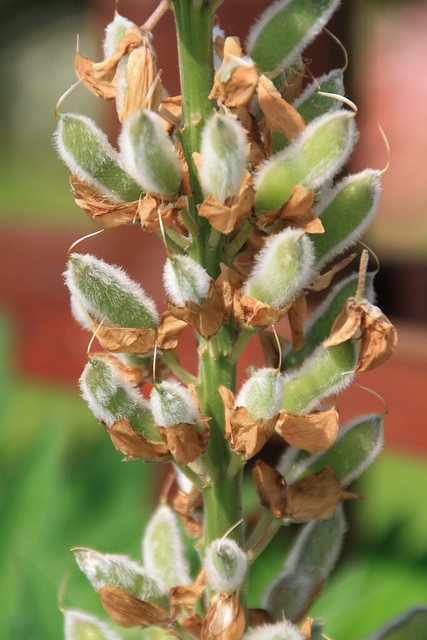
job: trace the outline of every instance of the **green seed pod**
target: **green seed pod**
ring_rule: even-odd
[[[142,542],[143,562],[146,569],[157,576],[170,588],[180,584],[190,584],[191,580],[188,561],[177,517],[174,512],[166,503],[158,507],[151,516],[144,534]]]
[[[157,113],[147,110],[136,110],[125,121],[120,135],[119,142],[123,164],[136,181],[148,192],[163,195],[172,195],[178,191],[182,180],[183,171],[173,144],[164,128],[162,119]]]
[[[417,605],[398,615],[379,629],[368,636],[365,640],[407,640],[411,639],[416,640],[424,638],[427,627],[427,605]]]
[[[278,374],[277,370],[270,368],[262,368],[255,372],[243,385],[236,399],[236,407],[243,406],[247,408],[251,416],[254,420],[263,419],[268,419],[276,415],[280,412],[283,392],[284,379],[282,375]]]
[[[375,414],[360,416],[350,422],[341,429],[335,442],[327,451],[316,453],[312,455],[306,455],[302,451],[298,451],[292,460],[292,466],[288,467],[286,456],[291,457],[287,451],[278,466],[278,470],[282,473],[287,467],[286,478],[287,482],[292,483],[303,476],[320,471],[325,467],[329,467],[340,478],[343,488],[358,478],[368,467],[382,450],[384,437],[383,432],[383,415]]]
[[[283,369],[286,370],[300,365],[330,334],[332,326],[336,318],[343,308],[348,298],[356,295],[358,283],[358,274],[352,274],[337,284],[323,302],[310,317],[304,328],[304,344],[300,350],[292,351],[290,346],[283,349],[282,356]],[[373,287],[373,274],[367,274],[365,282],[365,286],[364,297],[372,302],[375,298]]]
[[[121,640],[120,638],[111,627],[96,617],[77,610],[64,610],[64,636],[65,640]]]
[[[165,427],[180,423],[194,424],[198,421],[200,417],[198,408],[195,399],[183,385],[173,379],[165,380],[153,387],[150,398],[150,405],[156,424],[160,426]]]
[[[248,148],[246,136],[242,126],[239,121],[225,115],[214,114],[206,123],[202,133],[201,146],[201,153],[202,163],[200,173],[200,179],[205,196],[213,194],[223,203],[228,197],[237,196],[244,179],[248,160]]]
[[[75,300],[73,306],[76,319],[85,326],[83,316],[79,315],[79,305],[90,317],[99,322],[103,320],[106,326],[139,328],[144,329],[156,329],[159,321],[159,317],[154,302],[149,298],[138,284],[129,278],[122,268],[107,263],[89,254],[82,254],[72,253],[69,258],[67,270],[64,274],[66,284]]]
[[[89,548],[74,548],[72,552],[81,571],[85,574],[95,591],[105,586],[116,586],[128,592],[140,600],[158,605],[164,610],[169,610],[169,589],[158,577],[152,574],[140,565],[124,555],[104,554]]]
[[[316,118],[329,112],[341,109],[343,105],[341,101],[330,97],[319,95],[319,91],[344,96],[343,72],[342,69],[336,69],[324,74],[311,83],[306,86],[304,90],[292,104],[308,124]]]
[[[171,301],[178,306],[185,306],[186,301],[192,301],[201,306],[209,291],[211,280],[206,270],[194,260],[188,256],[178,255],[174,255],[167,258],[164,266],[163,277],[163,281],[165,289]]]
[[[138,390],[133,387],[121,376],[120,371],[110,360],[101,356],[92,356],[86,365],[79,382],[82,395],[95,417],[109,427],[119,420],[127,419],[133,428],[139,432],[146,438],[152,441],[159,441],[160,437],[147,401],[142,396]]]
[[[315,212],[321,219],[326,233],[313,235],[312,239],[316,256],[316,265],[318,269],[358,240],[369,225],[376,211],[379,201],[381,190],[381,172],[377,170],[367,169],[361,172],[347,177],[335,186],[316,207]]]
[[[318,405],[321,399],[330,395],[338,393],[344,389],[352,382],[357,359],[355,345],[349,341],[336,346],[327,348],[320,346],[304,363],[299,369],[285,378],[283,394],[282,409],[290,413],[301,414],[309,411]]]
[[[274,156],[263,165],[256,176],[255,183],[256,192],[255,207],[257,211],[270,211],[280,207],[288,200],[291,195],[293,187],[297,184],[313,189],[318,187],[331,178],[342,168],[352,151],[356,138],[355,116],[347,111],[342,110],[326,114],[318,118],[308,125],[289,147]]]
[[[242,636],[242,640],[304,640],[304,637],[298,628],[287,619],[273,624],[268,624],[258,625],[248,631]]]
[[[204,566],[206,570],[208,586],[218,593],[230,593],[239,590],[243,587],[245,581],[247,570],[247,557],[245,553],[234,540],[227,538],[223,540],[217,538],[206,548],[204,560]]]
[[[269,586],[263,598],[263,608],[267,609],[275,618],[280,617],[282,611],[286,611],[286,617],[292,621],[298,621],[312,602],[313,596],[317,594],[319,589],[332,570],[339,556],[346,527],[342,508],[338,507],[333,516],[327,520],[311,521],[303,527],[292,548],[286,560],[283,570],[279,572],[274,580]]]
[[[272,238],[258,254],[251,273],[243,288],[243,293],[269,305],[277,309],[282,307],[291,300],[309,283],[313,276],[313,253],[311,241],[300,229],[286,228]]]
[[[267,8],[250,30],[246,45],[247,52],[256,62],[260,72],[271,71],[293,62],[296,58],[315,36],[319,33],[339,4],[339,0],[278,0]]]
[[[113,54],[117,46],[124,37],[129,29],[133,28],[137,28],[135,24],[126,18],[116,13],[113,21],[108,24],[105,30],[105,36],[103,44],[104,57],[106,58]]]
[[[78,179],[92,186],[100,192],[115,201],[131,202],[138,200],[141,194],[141,188],[122,167],[117,151],[111,146],[104,132],[88,117],[70,113],[60,115],[55,136],[55,144],[60,157]]]

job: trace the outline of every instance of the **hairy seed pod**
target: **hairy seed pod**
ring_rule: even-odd
[[[150,405],[156,424],[163,427],[167,427],[175,424],[182,423],[192,424],[197,422],[200,418],[197,404],[193,396],[189,393],[188,389],[178,382],[172,379],[165,380],[153,387],[150,398]]]
[[[306,86],[304,90],[292,104],[308,124],[316,118],[326,113],[343,108],[343,103],[339,100],[326,96],[319,95],[319,92],[325,92],[338,95],[344,95],[343,73],[342,69],[336,69],[324,74],[311,83]]]
[[[117,201],[130,202],[138,200],[141,194],[141,188],[122,167],[117,151],[111,146],[104,132],[88,117],[70,113],[60,115],[55,136],[55,144],[60,157],[78,179],[87,184],[92,186],[101,193],[106,195],[112,200]]]
[[[313,189],[318,187],[331,178],[339,171],[347,160],[353,148],[356,138],[356,131],[354,115],[346,110],[342,110],[326,114],[316,119],[304,129],[291,145],[281,152],[275,155],[262,166],[255,179],[255,187],[257,192],[255,200],[255,210],[260,211],[271,211],[281,206],[290,198],[293,187],[297,184]]]
[[[105,35],[103,45],[104,57],[107,58],[115,52],[117,46],[130,29],[137,29],[137,26],[130,20],[116,13],[114,19],[107,26],[105,30]]]
[[[156,328],[160,320],[154,302],[149,298],[138,284],[129,278],[122,268],[105,262],[90,254],[82,254],[72,253],[69,258],[67,269],[64,275],[66,283],[74,299],[73,308],[76,312],[75,316],[78,321],[83,320],[81,313],[81,308],[93,319],[99,322],[103,320],[106,326],[139,328],[143,329]]]
[[[204,560],[204,564],[207,574],[207,579],[209,587],[218,593],[230,593],[239,590],[243,587],[245,581],[247,569],[247,557],[245,553],[234,540],[227,538],[223,540],[217,538],[206,548]]]
[[[243,634],[242,640],[304,640],[305,636],[304,637],[297,627],[286,619],[276,623],[259,625]]]
[[[148,192],[163,195],[173,195],[178,191],[182,180],[183,171],[173,144],[164,128],[162,119],[157,113],[147,110],[136,110],[125,121],[120,135],[119,142],[123,164],[136,181]]]
[[[186,301],[192,301],[199,305],[203,303],[208,293],[210,286],[210,278],[206,270],[189,256],[174,255],[167,258],[164,266],[163,277],[163,281],[165,289],[171,301],[178,306],[185,306]]]
[[[121,376],[120,371],[111,361],[101,356],[92,356],[85,367],[79,382],[82,395],[95,417],[109,427],[119,420],[127,419],[132,427],[150,441],[159,441],[160,437],[147,401],[142,396],[138,390],[133,387]]]
[[[110,626],[96,617],[79,610],[64,610],[64,636],[65,640],[121,640],[120,638]]]
[[[228,198],[238,194],[245,176],[248,157],[247,139],[242,126],[239,121],[225,115],[214,114],[206,123],[202,133],[201,148],[202,165],[200,172],[200,179],[205,196],[213,193],[222,203]]]
[[[291,300],[309,283],[313,276],[313,266],[314,254],[311,240],[299,229],[287,228],[273,237],[259,253],[251,273],[243,288],[243,293],[269,305],[277,309],[282,307]]]
[[[262,368],[257,371],[245,382],[237,396],[235,404],[236,407],[243,406],[247,408],[251,416],[254,420],[271,418],[279,413],[281,409],[284,379],[276,369],[268,368]]]

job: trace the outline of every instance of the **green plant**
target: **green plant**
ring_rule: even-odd
[[[389,357],[396,345],[396,330],[372,302],[372,274],[367,274],[367,251],[362,252],[359,274],[342,278],[304,327],[307,293],[327,288],[336,272],[348,265],[352,256],[333,264],[337,256],[356,243],[374,215],[381,188],[381,171],[368,169],[331,184],[347,162],[357,137],[354,105],[343,96],[342,70],[331,71],[302,89],[305,68],[301,55],[306,44],[320,31],[338,5],[336,0],[279,0],[264,12],[249,34],[246,56],[238,40],[213,30],[213,15],[221,2],[210,0],[164,0],[142,30],[118,14],[107,28],[102,63],[93,63],[77,53],[76,68],[80,80],[97,95],[115,101],[122,125],[118,153],[93,121],[77,114],[58,114],[57,149],[73,174],[71,181],[76,200],[103,229],[129,223],[163,237],[165,252],[164,282],[169,309],[160,316],[153,302],[121,269],[93,256],[71,253],[65,275],[76,320],[93,332],[106,351],[90,355],[80,381],[83,397],[125,459],[173,463],[177,481],[150,519],[143,537],[143,565],[125,557],[83,548],[74,549],[75,557],[113,620],[124,627],[157,627],[182,639],[321,638],[321,623],[305,617],[338,558],[346,526],[341,501],[358,497],[345,489],[373,460],[382,447],[382,415],[362,415],[338,433],[338,412],[333,402],[318,410],[321,400],[335,395],[352,382],[355,373],[376,367]],[[164,99],[149,30],[170,6],[174,9],[178,42],[182,96]],[[250,570],[280,527],[304,523],[283,565],[254,610],[247,607],[246,593],[258,589],[250,580]],[[67,639],[116,638],[115,633],[85,613],[65,611]],[[236,364],[253,334],[262,339],[267,366],[251,372],[236,396]],[[263,508],[256,526],[249,529],[246,514],[242,512],[242,477],[247,461],[258,455],[251,473]],[[190,324],[198,335],[198,372],[195,378],[179,362],[174,351],[182,328]],[[378,638],[404,638],[400,631],[425,624],[426,609],[420,608],[379,633]],[[262,459],[262,447],[276,433],[288,446],[276,469]],[[199,572],[196,579],[190,569],[177,516],[181,517],[188,536],[198,538]],[[292,347],[284,345],[273,327],[287,314],[293,335]],[[139,388],[148,380],[153,384],[149,399],[143,397]],[[222,60],[214,74],[213,46]]]

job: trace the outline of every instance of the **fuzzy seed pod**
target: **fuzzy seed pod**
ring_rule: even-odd
[[[78,179],[94,188],[101,193],[107,195],[110,200],[128,202],[136,201],[140,197],[141,188],[122,167],[117,151],[111,146],[105,134],[90,118],[76,114],[67,113],[60,115],[55,136],[55,144],[60,157]]]
[[[179,189],[183,174],[182,168],[172,142],[165,131],[162,119],[158,114],[148,110],[138,110],[131,114],[124,123],[119,140],[119,144],[121,151],[121,157],[125,167],[137,182],[148,192],[163,195],[174,195]]]
[[[77,610],[64,610],[64,636],[65,640],[121,640],[112,628],[96,617]]]
[[[242,588],[245,581],[247,569],[247,558],[245,553],[234,540],[228,538],[224,540],[217,539],[212,542],[207,548],[205,552],[204,564],[207,574],[208,586],[218,593],[231,593]]]
[[[104,57],[107,58],[115,52],[117,46],[123,38],[128,30],[133,28],[136,29],[137,27],[133,22],[122,16],[116,13],[113,21],[108,24],[105,30],[105,36],[103,44]]]
[[[242,640],[304,640],[304,637],[296,626],[286,620],[273,624],[267,624],[253,628],[245,633]]]
[[[183,307],[187,301],[192,301],[199,305],[203,303],[208,293],[210,285],[210,278],[206,270],[189,256],[173,255],[166,260],[163,273],[163,284],[170,299],[175,305]]]
[[[269,243],[259,252],[252,271],[243,288],[243,293],[269,305],[274,308],[279,309],[292,300],[304,287],[308,285],[313,276],[313,268],[314,254],[311,240],[299,229],[287,228],[273,237]]]
[[[166,427],[180,423],[193,424],[197,422],[200,417],[198,408],[195,399],[183,385],[172,379],[163,381],[154,387],[153,387],[150,398],[150,405],[156,424],[162,427]]]
[[[254,420],[271,418],[279,413],[281,409],[284,379],[275,369],[269,368],[262,368],[255,372],[243,385],[236,399],[236,407],[243,406],[247,408],[251,416]]]
[[[81,392],[94,416],[109,428],[116,422],[123,419],[127,419],[132,427],[150,441],[159,441],[160,437],[147,401],[142,396],[137,389],[133,387],[121,376],[120,371],[112,362],[101,356],[92,356],[86,366],[79,381]]]
[[[330,111],[341,109],[344,104],[340,101],[326,96],[318,95],[319,91],[344,96],[343,69],[335,69],[319,77],[313,82],[307,85],[304,90],[291,105],[297,110],[307,123],[311,122],[316,118]]]
[[[213,193],[222,203],[228,198],[238,194],[246,173],[248,157],[247,139],[242,126],[239,121],[233,119],[229,116],[214,114],[206,123],[202,133],[201,148],[202,165],[200,172],[200,179],[205,196]]]
[[[65,281],[71,293],[73,301],[72,307],[77,321],[86,327],[82,310],[94,320],[99,322],[103,320],[106,326],[151,329],[157,328],[159,317],[153,301],[149,298],[138,284],[129,278],[122,268],[107,263],[89,254],[81,254],[73,253],[69,258],[67,271],[64,273]]]

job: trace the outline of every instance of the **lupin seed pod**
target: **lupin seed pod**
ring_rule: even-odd
[[[171,301],[178,306],[185,306],[186,301],[191,301],[197,304],[202,304],[208,293],[210,286],[210,278],[206,270],[194,260],[188,256],[178,255],[171,255],[165,262],[163,274],[163,281],[165,289]]]
[[[204,566],[206,570],[208,586],[218,593],[231,593],[242,588],[245,581],[248,563],[246,554],[233,539],[227,538],[223,540],[219,539],[214,540],[206,549],[204,559]]]
[[[138,27],[131,21],[117,13],[114,18],[107,26],[105,30],[105,36],[103,44],[104,57],[107,58],[115,52],[117,46],[124,37],[129,29]]]
[[[105,262],[90,254],[82,254],[72,253],[69,258],[67,270],[64,275],[66,283],[72,295],[91,318],[99,322],[103,320],[106,326],[139,328],[144,329],[156,329],[159,321],[159,317],[154,302],[149,298],[138,284],[129,278],[122,268]],[[82,320],[77,308],[76,318],[78,321]]]
[[[133,387],[121,376],[120,371],[110,360],[99,356],[91,356],[80,378],[79,382],[82,395],[95,417],[109,427],[119,420],[127,419],[132,427],[150,441],[159,441],[160,437],[147,401],[142,396],[138,390]]]
[[[242,640],[304,640],[304,637],[298,628],[286,619],[276,623],[259,625],[243,634]]]
[[[55,144],[60,157],[78,179],[91,186],[114,201],[131,202],[138,200],[141,194],[141,188],[127,172],[123,169],[117,152],[110,144],[104,132],[89,118],[81,115],[70,113],[60,114],[55,135]]]
[[[251,273],[243,288],[243,293],[269,305],[278,310],[294,298],[310,281],[313,276],[313,266],[314,254],[311,241],[300,229],[286,228],[272,238],[260,252],[257,257]]]
[[[248,158],[248,143],[242,126],[239,121],[225,115],[214,114],[206,123],[202,132],[201,147],[201,155],[202,163],[199,175],[205,197],[211,193],[223,203],[228,197],[237,196],[245,176]]]
[[[236,407],[243,406],[247,408],[251,416],[254,420],[271,418],[280,412],[282,400],[284,380],[283,376],[276,370],[271,368],[262,368],[257,371],[245,382],[236,398]]]
[[[293,62],[298,55],[321,30],[339,4],[339,0],[275,0],[263,13],[251,29],[247,40],[246,49],[257,64],[260,72],[275,70]]]
[[[79,610],[64,610],[64,636],[65,640],[122,640],[111,627],[96,617]]]
[[[341,109],[343,104],[340,100],[325,96],[319,95],[319,92],[325,92],[337,95],[344,95],[343,73],[343,69],[336,69],[324,74],[311,83],[306,86],[304,90],[292,104],[308,124],[316,118],[331,111]]]
[[[95,591],[99,591],[104,586],[115,586],[121,588],[140,600],[155,604],[164,609],[169,609],[169,590],[163,582],[156,576],[152,574],[139,564],[124,555],[112,554],[104,554],[90,548],[74,548],[72,552],[81,571],[85,574]]]
[[[147,110],[138,110],[131,114],[125,121],[120,135],[119,142],[123,164],[136,181],[148,192],[163,195],[173,195],[178,191],[182,180],[183,171],[173,144],[164,128],[162,119],[157,113]]]
[[[188,389],[178,382],[172,379],[168,379],[161,382],[153,387],[150,398],[150,405],[156,424],[162,427],[167,427],[179,423],[194,424],[199,420],[200,416],[197,404],[193,396],[189,393]]]
[[[334,176],[342,167],[347,160],[353,148],[356,138],[356,128],[353,114],[345,110],[341,110],[321,116],[308,125],[289,147],[275,155],[262,166],[255,179],[256,196],[255,201],[255,209],[260,212],[265,211],[271,211],[283,205],[290,198],[294,185],[299,184],[310,189],[315,189]]]

